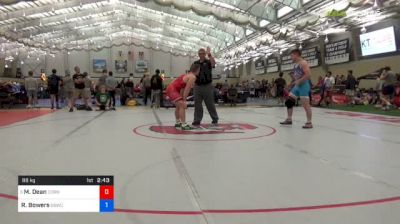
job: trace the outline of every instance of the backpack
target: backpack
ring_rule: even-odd
[[[58,88],[59,82],[58,76],[54,75],[52,75],[48,77],[48,86],[54,88]]]

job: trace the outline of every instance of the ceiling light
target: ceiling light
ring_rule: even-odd
[[[366,27],[364,26],[363,26],[360,31],[362,32],[360,33],[366,33],[367,31]]]
[[[23,61],[20,62],[22,66],[24,63]]]
[[[328,35],[326,35],[326,37],[324,41],[326,44],[329,43]]]

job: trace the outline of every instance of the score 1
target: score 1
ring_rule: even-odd
[[[114,187],[112,186],[100,186],[100,212],[113,212],[114,210]]]

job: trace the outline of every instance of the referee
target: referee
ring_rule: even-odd
[[[196,80],[194,88],[194,100],[195,104],[194,119],[192,125],[196,126],[200,126],[203,116],[203,100],[211,117],[213,125],[218,125],[218,116],[215,105],[214,98],[214,88],[212,84],[212,69],[215,68],[215,60],[211,53],[211,50],[208,46],[206,50],[202,48],[198,51],[199,60],[195,61],[194,64],[200,64],[200,72]]]

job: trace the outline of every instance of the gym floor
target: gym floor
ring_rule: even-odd
[[[76,223],[205,224],[339,224],[398,224],[400,219],[400,143],[399,134],[400,118],[314,108],[314,129],[302,130],[305,117],[303,108],[296,108],[293,127],[281,127],[278,122],[285,118],[285,108],[239,107],[235,108],[223,107],[218,108],[221,126],[213,129],[205,124],[211,121],[207,113],[202,128],[188,132],[176,131],[172,127],[174,120],[173,109],[120,108],[114,112],[95,112],[77,111],[72,113],[62,110],[54,112],[44,109],[38,110],[0,111],[0,139],[1,145],[0,168],[0,211],[1,223],[33,224]],[[114,175],[116,212],[111,214],[83,213],[17,213],[17,175]],[[186,114],[191,119],[194,112],[191,107]]]

